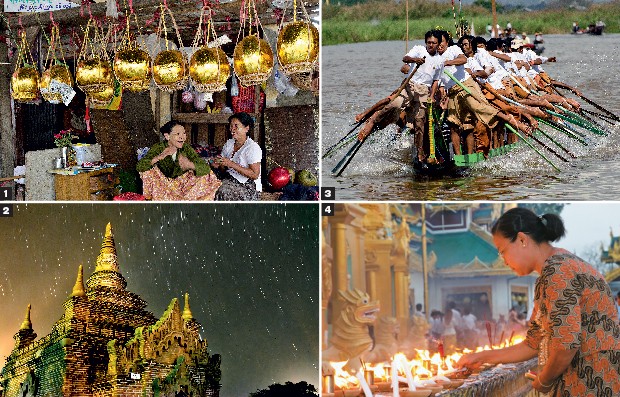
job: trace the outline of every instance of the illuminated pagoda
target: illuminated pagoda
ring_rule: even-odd
[[[15,344],[0,374],[1,397],[72,396],[161,396],[181,390],[194,396],[219,395],[220,367],[220,355],[208,355],[206,342],[199,334],[200,325],[192,315],[186,293],[183,311],[175,297],[159,320],[145,309],[147,303],[139,296],[126,289],[127,282],[120,272],[111,225],[108,224],[94,273],[83,283],[83,269],[80,264],[76,282],[71,294],[63,304],[64,312],[61,317],[53,326],[49,335],[37,340],[30,318],[31,304],[27,308],[26,317],[14,337]]]

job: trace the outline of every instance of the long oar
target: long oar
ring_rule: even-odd
[[[564,132],[568,136],[578,141],[584,145],[584,146],[588,146],[589,144],[586,140],[587,136],[575,129],[568,123],[560,119],[559,121],[547,120],[543,120],[543,123],[547,123],[552,126],[556,127],[560,131]]]
[[[567,119],[567,116],[563,116],[553,112],[548,109],[543,109],[549,114],[551,114],[564,120],[578,125],[599,135],[608,135],[605,132],[593,125],[587,120],[581,116],[562,107],[556,104],[552,104],[553,107],[567,113],[573,117]],[[530,94],[541,96],[539,93],[532,91],[525,87],[510,73],[510,78],[525,91]]]
[[[333,175],[337,176],[337,177],[341,175],[365,141],[368,135],[376,130],[374,127],[369,134],[361,136],[358,133],[358,139],[356,142],[340,161],[331,171]],[[415,69],[411,72],[407,78],[402,81],[401,85],[387,98],[391,98],[388,103],[395,99],[394,95],[397,93],[399,94],[409,82],[410,80],[417,71],[420,65],[416,65]]]
[[[563,112],[567,116],[584,124],[583,128],[586,128],[591,130],[594,129],[591,131],[605,136],[609,134],[602,126],[595,122],[593,120],[582,115],[567,109],[560,105],[556,105],[557,108]],[[596,132],[593,130],[597,130],[599,132]]]
[[[603,136],[607,136],[608,134],[595,127],[583,120],[576,119],[576,118],[565,115],[546,109],[546,112],[563,120],[570,123],[575,124],[595,134]]]
[[[534,146],[521,134],[509,124],[507,123],[506,122],[505,126],[522,140],[531,148],[556,170],[559,172],[562,171],[553,163],[542,153]]]
[[[599,124],[592,118],[585,114],[589,112],[585,109],[580,108],[578,115],[582,117],[587,120],[599,129],[604,130],[604,127]],[[564,98],[566,98],[566,96],[559,91],[555,85],[549,84],[549,85],[555,93],[559,95]],[[558,105],[558,109],[559,108],[563,110],[565,109]],[[604,120],[608,122],[610,121]]]
[[[605,127],[600,124],[590,117],[584,114],[583,109],[578,113],[569,110],[558,104],[552,105],[564,113],[568,115],[577,120],[581,120],[583,123],[591,125],[588,127],[583,126],[583,127],[589,129],[591,128],[599,130],[600,134],[598,135],[607,135]],[[559,92],[559,90],[553,85],[550,86],[560,97],[566,98],[566,96]]]
[[[532,133],[530,136],[533,140],[553,154],[561,160],[565,162],[569,162],[569,160],[562,156],[558,153],[552,148],[544,142],[539,139]]]
[[[561,170],[554,164],[542,153],[528,141],[526,140],[524,136],[520,133],[508,123],[505,123],[506,128],[507,128],[525,142],[529,146],[547,162],[555,169],[559,172]],[[446,70],[444,70],[444,73],[470,95],[474,96],[469,89],[465,86],[449,72]]]
[[[339,150],[357,139],[357,135],[355,134],[350,134],[344,138],[336,145],[331,147],[329,151],[325,153],[322,157],[323,159],[331,157]]]
[[[602,106],[589,99],[582,94],[578,91],[571,87],[570,88],[567,86],[554,84],[554,79],[553,81],[552,79],[551,84],[558,87],[558,88],[562,88],[568,90],[572,92],[577,96],[584,100],[588,103],[593,106],[599,110],[604,112],[611,116],[615,121],[620,121],[620,117],[619,117],[613,113]]]
[[[542,96],[540,93],[530,90],[526,87],[522,85],[522,84],[516,77],[511,74],[509,74],[510,78],[522,89],[529,94],[538,96]],[[562,111],[566,111],[567,110],[558,105],[553,103],[551,104],[554,108],[558,108]],[[548,109],[544,109],[542,110],[546,111],[550,114],[557,115],[557,113],[553,113]],[[583,123],[579,124],[579,122],[575,122],[575,124],[577,124],[584,128],[589,129],[588,127],[582,125],[580,125],[585,123]]]
[[[416,64],[414,69],[401,83],[399,87],[395,90],[388,96],[382,99],[362,112],[358,117],[362,122],[366,120],[373,114],[384,107],[396,98],[400,93],[406,87],[410,80],[417,71],[420,65]]]
[[[585,146],[588,146],[587,142],[583,140],[584,136],[575,132],[570,130],[565,126],[552,121],[553,120],[547,120],[539,118],[535,118],[539,123],[541,122],[546,125],[558,131],[563,133],[569,137],[579,142]]]
[[[590,123],[595,127],[602,131],[604,131],[607,133],[609,133],[606,127],[601,124],[596,120],[592,117],[590,115],[588,112],[584,112],[580,107],[578,114]]]
[[[341,175],[345,168],[346,168],[362,145],[365,140],[358,140],[345,155],[336,166],[332,169],[331,173],[337,177]]]
[[[539,132],[548,139],[555,144],[555,145],[566,153],[573,158],[577,158],[577,156],[564,147],[564,146],[555,140],[548,134],[541,129],[536,130]]]
[[[323,154],[322,158],[330,157],[334,152],[338,150],[352,141],[356,138],[355,134],[355,130],[369,118],[374,112],[388,104],[393,98],[393,93],[387,97],[382,99],[373,105],[362,112],[359,116],[359,121],[353,124],[353,127],[337,142],[328,148],[324,154]]]
[[[612,121],[609,121],[614,119],[605,114],[599,113],[586,109],[582,108],[581,111],[585,113],[587,113],[593,116],[597,117],[603,121],[604,121],[612,125],[616,124]]]
[[[359,119],[347,133],[337,142],[328,148],[322,157],[323,159],[330,156],[339,149],[352,141],[351,137],[356,129],[362,124],[375,112],[388,104],[402,91],[413,75],[418,70],[419,65],[416,65],[414,71],[409,74],[409,76],[404,79],[400,86],[387,97],[382,99],[362,112],[358,117]]]
[[[330,157],[333,153],[341,148],[341,147],[346,145],[355,139],[356,139],[355,130],[366,120],[364,119],[354,124],[354,125],[340,140],[328,148],[324,154],[323,154],[322,158]]]

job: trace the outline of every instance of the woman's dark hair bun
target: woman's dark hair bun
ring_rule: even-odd
[[[566,231],[561,217],[555,214],[546,214],[539,216],[530,210],[522,207],[518,207],[510,210],[503,214],[492,227],[491,234],[499,234],[512,241],[516,240],[518,232],[522,232],[528,235],[537,243],[557,241],[565,235]]]

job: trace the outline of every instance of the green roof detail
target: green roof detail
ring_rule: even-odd
[[[496,261],[499,255],[496,248],[479,237],[470,231],[458,232],[446,234],[432,235],[432,244],[428,245],[427,250],[436,252],[437,258],[436,269],[446,269],[458,264],[462,264],[471,262],[477,257],[479,261],[483,262],[490,265]]]

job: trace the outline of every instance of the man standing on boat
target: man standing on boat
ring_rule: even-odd
[[[419,161],[424,161],[426,157],[423,146],[424,136],[427,118],[427,103],[434,95],[438,87],[438,83],[442,69],[443,62],[437,51],[441,36],[437,31],[432,30],[425,33],[425,42],[426,46],[416,45],[401,59],[405,64],[400,70],[405,73],[412,73],[416,65],[418,65],[417,71],[411,78],[408,85],[393,102],[391,106],[397,106],[405,109],[406,115],[406,126],[414,130],[414,140]]]

